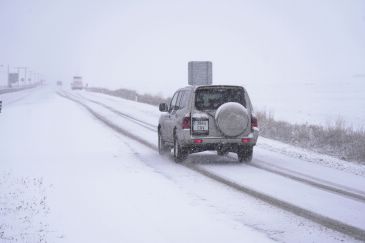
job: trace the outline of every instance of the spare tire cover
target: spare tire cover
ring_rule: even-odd
[[[245,132],[246,129],[248,128],[249,118],[247,110],[244,106],[238,103],[234,102],[225,103],[218,108],[216,112],[215,117],[216,124],[219,129],[223,134],[227,136],[232,137],[238,136]]]

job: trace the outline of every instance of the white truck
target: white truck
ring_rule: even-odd
[[[73,80],[71,84],[71,89],[75,90],[76,89],[83,89],[83,84],[82,77],[80,76],[75,76],[74,75]]]

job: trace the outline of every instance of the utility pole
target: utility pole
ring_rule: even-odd
[[[32,72],[30,69],[29,72],[30,74],[28,80],[28,81],[30,85],[32,81]]]
[[[0,68],[4,67],[3,63],[2,65],[1,63]],[[0,88],[2,86],[1,83],[1,79],[0,82]],[[4,69],[4,73],[5,75],[5,71]]]
[[[6,65],[4,64],[0,64],[0,68],[4,70],[1,70],[0,73],[0,87],[5,87],[7,86],[6,82],[7,84],[8,74],[7,76]],[[2,78],[2,77],[4,77],[4,84]],[[8,68],[9,70],[9,66],[8,64]]]
[[[7,68],[8,66],[7,75],[8,83],[8,87],[11,88],[11,82],[10,84],[9,79],[10,67],[8,63]]]

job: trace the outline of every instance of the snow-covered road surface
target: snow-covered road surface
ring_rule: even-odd
[[[238,242],[244,239],[260,242],[269,240],[266,236],[227,217],[213,212],[209,207],[197,203],[173,184],[140,161],[136,152],[131,149],[130,139],[123,138],[96,122],[81,108],[47,91],[37,91],[39,96],[37,100],[31,99],[13,109],[8,109],[6,114],[1,117],[1,138],[2,172],[18,178],[42,178],[47,185],[48,194],[47,199],[50,211],[42,223],[50,225],[47,229],[50,242],[57,240],[68,242],[210,242]],[[1,226],[10,222],[12,228],[6,230],[2,240],[10,239],[24,241],[32,236],[12,235],[23,222],[14,215],[9,214],[1,218]],[[148,154],[155,155],[154,151],[144,151]],[[40,232],[28,232],[35,235]]]
[[[314,178],[318,182],[314,182],[303,184],[287,179],[292,179],[293,175],[281,177],[285,172],[281,171],[280,176],[267,173],[268,169],[264,171],[256,169],[263,166],[257,166],[249,170],[239,165],[231,168],[225,164],[222,168],[215,170],[216,166],[212,167],[211,165],[215,165],[215,156],[207,160],[208,154],[196,160],[191,158],[195,168],[199,171],[204,167],[204,174],[209,174],[214,178],[219,177],[219,180],[227,184],[238,183],[244,192],[250,192],[254,189],[251,194],[277,206],[281,207],[320,223],[335,229],[341,231],[345,228],[344,232],[354,235],[359,235],[363,240],[364,234],[362,228],[365,224],[362,215],[362,211],[364,211],[364,193],[361,189],[364,184],[364,178],[358,177],[356,181],[351,178],[354,188],[348,188],[343,186],[332,184],[332,191],[336,194],[324,192],[322,189],[331,187],[326,185],[315,188],[311,186],[320,185],[320,182],[331,183],[324,180]],[[85,103],[87,100],[92,107],[92,111],[96,109],[98,114],[102,114],[103,120],[105,118],[115,124],[121,123],[119,115],[115,110],[96,101],[88,98],[82,98]],[[140,130],[128,121],[123,123],[123,127],[128,127],[128,131],[139,131],[137,134],[141,134]],[[149,138],[151,145],[155,139],[155,131],[149,135],[144,134],[143,138],[139,136],[138,140]],[[361,202],[351,200],[347,198],[351,193],[346,191],[347,190],[356,192],[360,194],[353,194],[353,198],[358,195]],[[89,94],[80,95],[82,94],[67,93],[71,98],[89,96]],[[337,202],[336,206],[328,207],[325,206],[334,202]],[[113,113],[108,115],[109,112],[100,107],[105,107]],[[341,174],[339,171],[332,171],[336,174]],[[299,182],[303,182],[305,178],[300,178]],[[199,169],[196,164],[202,164]],[[273,161],[270,157],[266,161]],[[282,160],[276,160],[279,164]],[[327,168],[320,172],[326,172]],[[260,178],[266,178],[269,180],[263,180]],[[301,190],[301,194],[295,193]],[[271,168],[269,171],[274,172]],[[342,176],[346,176],[343,172]],[[349,179],[350,175],[346,175]],[[269,181],[274,183],[266,183]],[[345,208],[349,208],[348,212]],[[96,106],[91,104],[97,104]]]
[[[12,213],[3,213],[0,222],[4,234],[0,236],[9,242],[36,237],[63,242],[256,242],[275,240],[287,242],[315,242],[356,241],[354,239],[282,210],[256,199],[238,192],[160,156],[154,151],[127,137],[119,135],[97,121],[82,107],[75,103],[57,96],[53,89],[36,89],[32,95],[18,101],[16,106],[9,106],[0,117],[1,153],[1,173],[9,185],[6,192],[0,192],[0,207],[13,208]],[[301,202],[308,203],[305,193],[310,189],[300,183],[297,193],[290,191],[292,185],[280,184],[283,178],[263,172],[257,168],[238,164],[228,157],[220,158],[209,153],[205,155],[198,154],[192,156],[187,163],[195,163],[222,175],[232,177],[260,186],[281,185],[285,197],[296,193]],[[47,207],[38,209],[39,214],[29,218],[31,222],[41,222],[45,225],[40,231],[38,225],[30,224],[25,235],[19,234],[25,223],[16,215],[17,200],[3,196],[20,186],[15,178],[34,178],[42,181],[42,190],[31,189],[38,192],[40,198],[46,197]],[[105,117],[152,143],[156,142],[155,134],[151,131],[96,104],[89,102],[90,106]],[[152,124],[158,119],[157,108],[129,101],[119,100],[118,109],[133,117]],[[358,178],[346,186],[361,190],[364,177],[310,163],[327,174],[335,171],[343,176]],[[326,202],[327,192],[320,191],[313,199],[322,203]],[[331,216],[350,216],[357,212],[357,208],[342,213],[332,212]],[[116,102],[108,97],[101,102],[109,105]],[[363,223],[358,217],[349,223]],[[95,95],[82,92],[74,92],[84,96]],[[315,176],[323,174],[319,171]],[[290,202],[296,199],[288,198]]]
[[[361,164],[356,164],[344,161],[328,156],[315,153],[302,149],[272,140],[260,137],[258,144],[255,148],[254,165],[261,168],[282,173],[286,173],[299,178],[306,178],[320,182],[324,184],[332,185],[343,188],[347,191],[353,191],[357,193],[365,195],[364,183],[365,171],[365,166]],[[156,126],[160,113],[156,107],[106,95],[89,92],[68,92],[67,94],[79,100],[83,101],[94,110],[98,112],[108,119],[116,123],[123,122],[123,127],[128,127],[130,131],[138,131],[137,135],[143,134],[141,138],[146,140],[155,145],[156,137]],[[149,127],[146,132],[141,131],[140,126],[140,120],[144,125]],[[125,121],[120,115],[121,113],[130,117],[129,121]],[[133,121],[134,117],[138,122]]]

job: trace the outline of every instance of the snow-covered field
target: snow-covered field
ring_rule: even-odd
[[[328,81],[308,81],[301,84],[283,83],[284,82],[252,85],[252,84],[247,87],[254,105],[259,110],[265,110],[274,115],[275,119],[302,124],[306,123],[324,125],[333,125],[338,121],[342,121],[346,127],[352,127],[355,129],[365,129],[365,90],[363,87],[365,80],[364,76],[359,77],[351,77]]]
[[[248,195],[239,192],[171,161],[168,157],[161,157],[154,150],[115,132],[98,121],[85,109],[75,103],[58,95],[52,87],[45,87],[0,96],[5,103],[0,118],[0,242],[223,242],[332,242],[357,241],[351,237],[337,232],[281,209]],[[210,153],[191,155],[187,162],[212,171],[225,177],[278,197],[354,226],[365,229],[365,204],[361,202],[262,170],[257,167],[236,163],[233,154],[223,158]],[[260,138],[252,165],[265,166],[314,180],[361,194],[365,194],[365,167],[303,150],[270,140]],[[153,125],[157,126],[159,113],[156,107],[108,96],[81,91],[69,93],[109,120],[150,143],[156,144],[156,134],[153,130]],[[110,111],[90,100],[97,101],[151,125],[151,129],[145,128]]]

